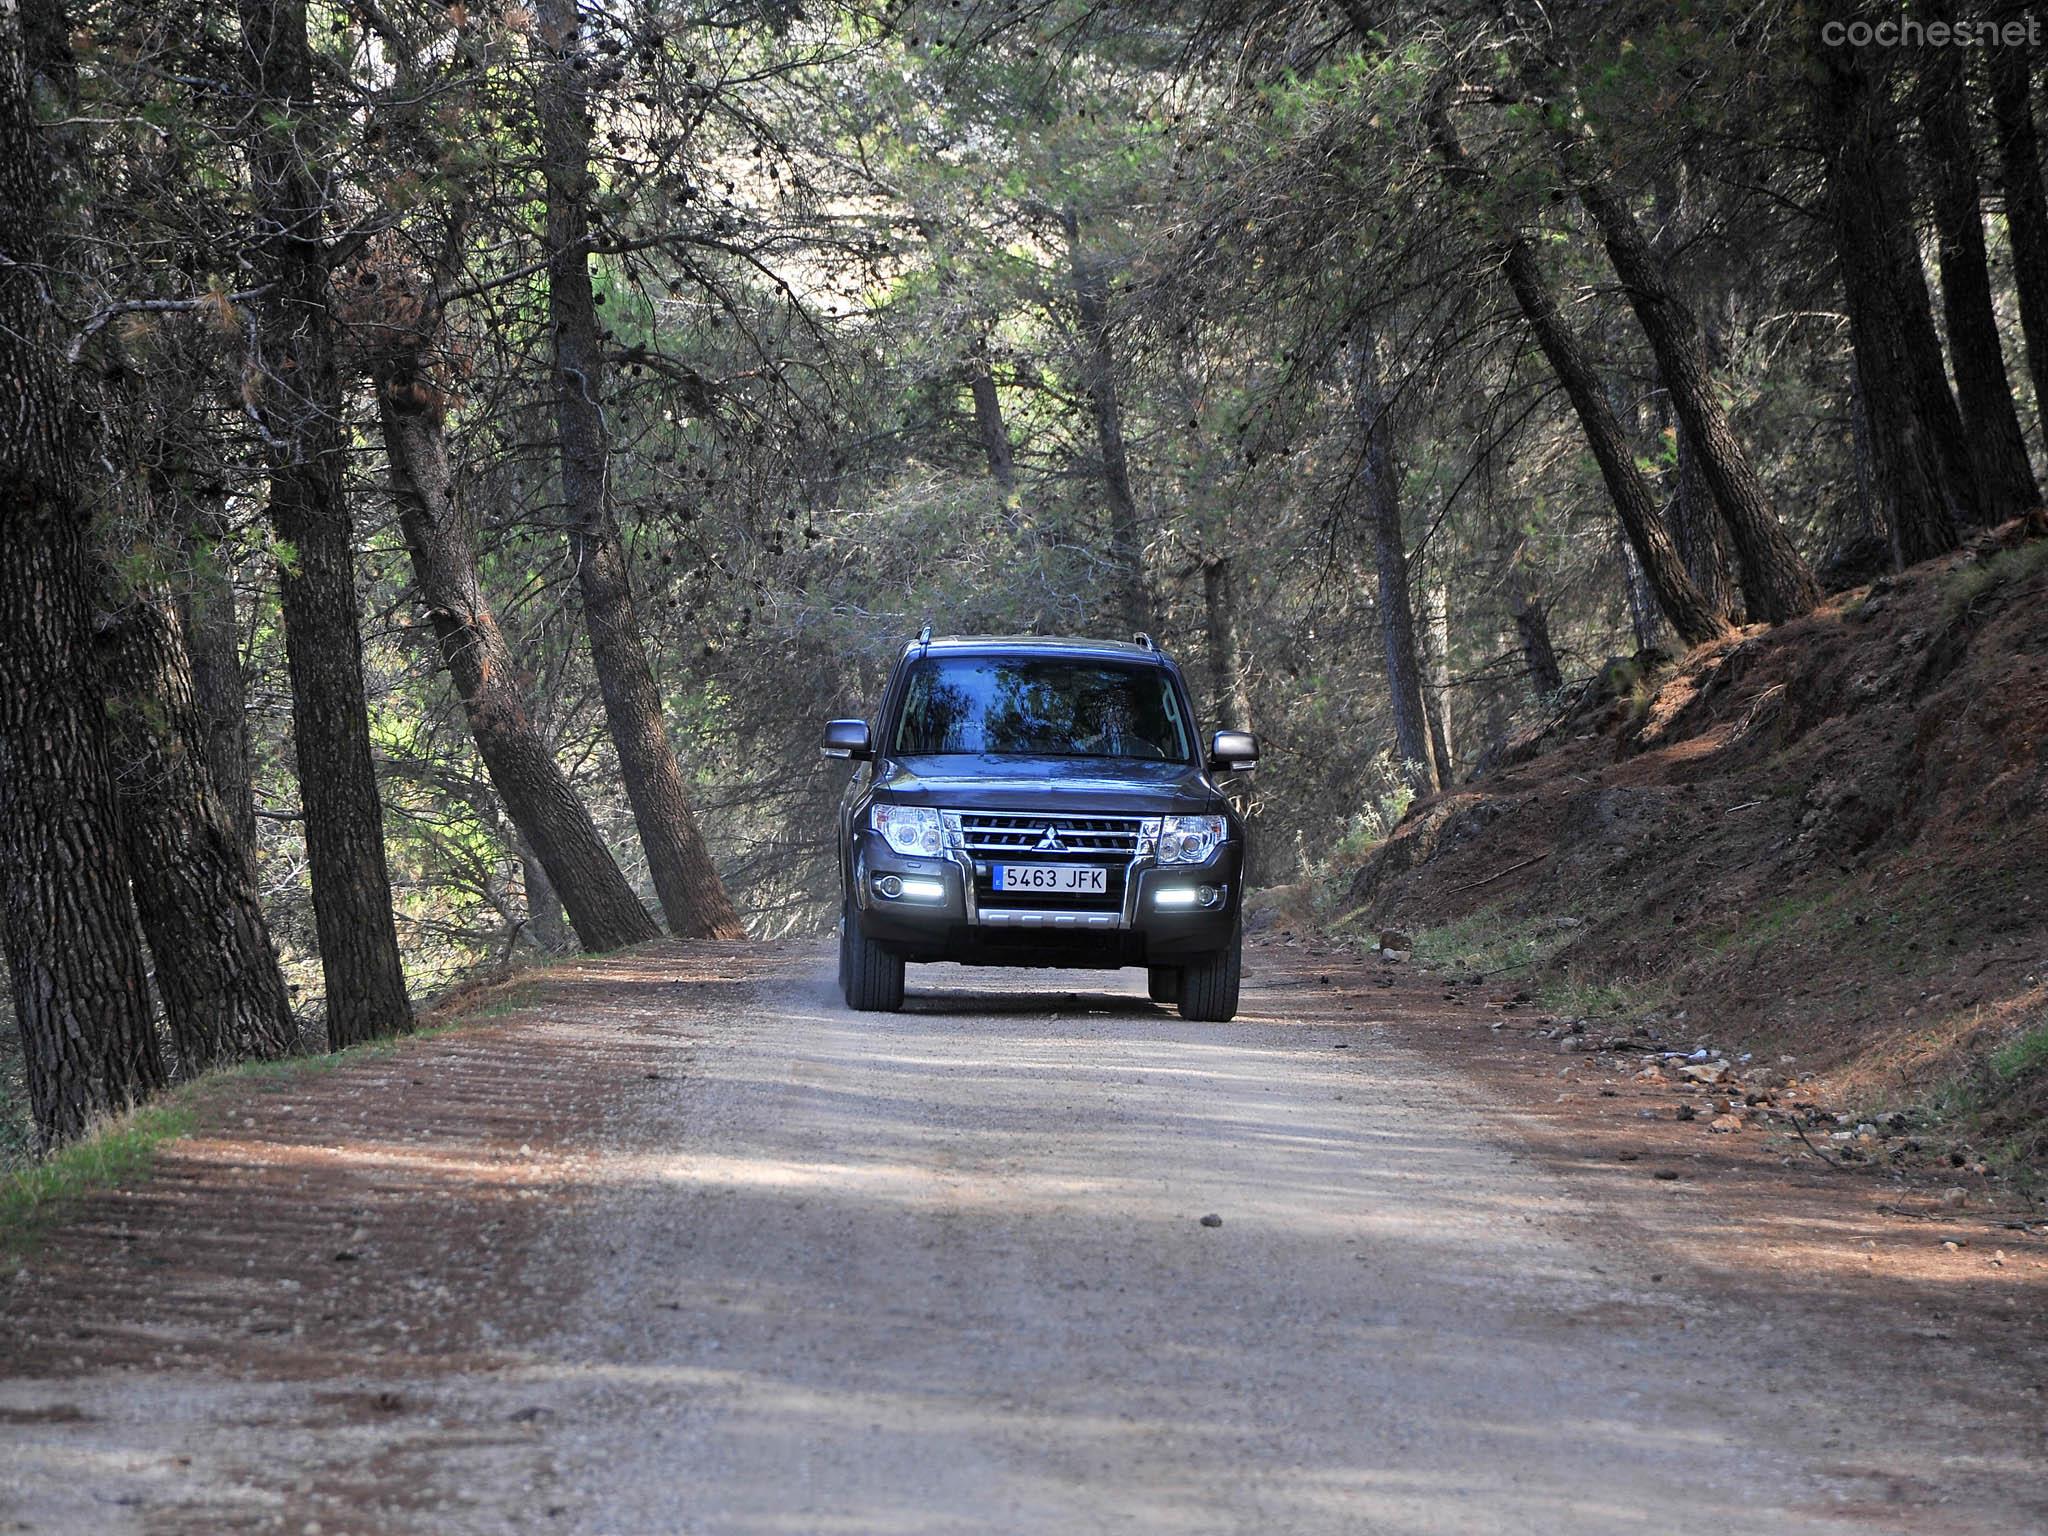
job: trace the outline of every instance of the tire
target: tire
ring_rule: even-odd
[[[1165,1004],[1178,1003],[1182,993],[1183,977],[1181,968],[1172,966],[1150,966],[1148,970],[1148,994],[1152,1001]]]
[[[1186,965],[1182,974],[1178,1004],[1180,1016],[1185,1020],[1203,1022],[1227,1022],[1235,1016],[1239,1002],[1242,935],[1241,928],[1234,931],[1226,948]]]
[[[851,969],[850,948],[851,919],[849,912],[843,903],[842,913],[837,925],[838,947],[837,970],[837,980],[843,1001],[851,1005],[850,973]]]
[[[841,969],[842,989],[848,1006],[856,1011],[894,1012],[901,1008],[904,996],[905,961],[861,934],[850,903],[842,912]]]

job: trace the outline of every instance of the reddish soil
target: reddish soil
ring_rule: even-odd
[[[1628,986],[1634,1005],[1724,1044],[1826,1070],[1834,1093],[1867,1105],[1917,1104],[1971,1076],[1989,1050],[2048,1018],[2048,563],[2041,516],[1988,535],[1969,551],[1835,597],[1807,618],[1694,652],[1636,685],[1632,670],[1617,668],[1475,782],[1419,804],[1354,879],[1348,905],[1363,924],[1423,930],[1474,916],[1549,937],[1548,974]],[[2036,1078],[1983,1131],[2020,1157],[2048,1155],[2048,1084]]]

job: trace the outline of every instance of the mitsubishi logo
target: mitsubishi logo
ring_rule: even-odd
[[[1043,829],[1041,836],[1033,851],[1044,852],[1064,852],[1068,850],[1060,835],[1060,828],[1048,823]]]

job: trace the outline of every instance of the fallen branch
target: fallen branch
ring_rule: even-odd
[[[1809,1151],[1830,1168],[1836,1171],[1850,1171],[1850,1165],[1828,1154],[1811,1141],[1795,1113],[1790,1122],[1792,1129]]]
[[[1488,876],[1476,881],[1454,887],[1447,894],[1452,894],[1476,888],[1490,883],[1518,870],[1550,857],[1550,851],[1545,851],[1506,867]]]

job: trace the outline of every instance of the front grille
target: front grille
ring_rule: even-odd
[[[1063,893],[1044,891],[996,891],[993,886],[993,874],[989,864],[977,860],[975,886],[977,907],[1050,911],[1121,911],[1127,875],[1127,865],[1117,862],[1106,863],[1106,890],[1101,893]],[[1105,864],[1105,855],[1088,857],[1035,855],[1028,858],[1018,857],[1015,862]]]
[[[1041,912],[1121,912],[1130,864],[1145,841],[1145,817],[965,811],[948,814],[949,825],[957,819],[958,843],[975,861],[975,901],[980,908]],[[995,891],[993,883],[993,863],[1088,865],[1106,869],[1106,891],[1082,894],[1039,891]],[[1049,832],[1058,847],[1045,848]]]
[[[1057,861],[1061,851],[1070,856],[1093,856],[1098,860],[1127,860],[1137,853],[1143,826],[1143,818],[1115,816],[1070,816],[1043,814],[963,812],[958,814],[965,850],[979,858],[991,855],[1020,856]],[[1050,829],[1062,847],[1056,851],[1040,847]]]

